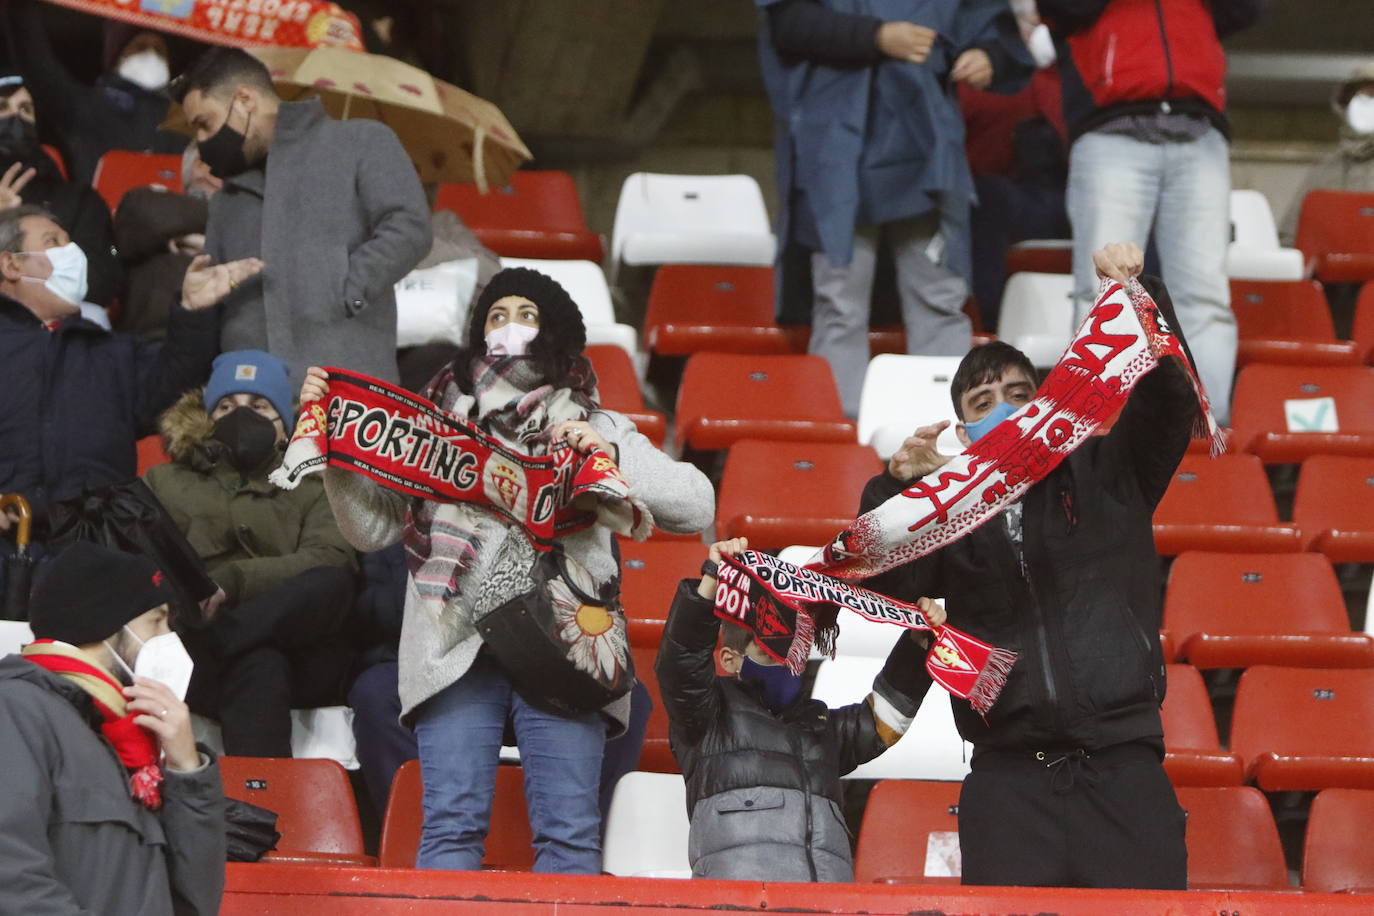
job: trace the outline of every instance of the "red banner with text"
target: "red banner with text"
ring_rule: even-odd
[[[334,3],[321,0],[47,0],[53,3],[82,12],[209,43],[243,47],[272,46],[295,47],[341,47],[362,51],[361,29],[357,18]]]

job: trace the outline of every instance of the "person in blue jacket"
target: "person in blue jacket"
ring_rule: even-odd
[[[880,250],[890,250],[910,354],[962,355],[970,346],[971,326],[962,309],[968,296],[970,264],[969,213],[975,194],[964,150],[964,133],[955,84],[1013,92],[1030,76],[1032,65],[1006,0],[754,0],[761,9],[759,59],[775,117],[775,142],[780,209],[777,302],[780,323],[812,323],[809,351],[825,357],[833,368],[846,414],[856,415],[869,352],[867,334]]]

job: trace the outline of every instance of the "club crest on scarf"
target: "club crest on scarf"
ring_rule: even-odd
[[[324,400],[305,405],[281,465],[268,478],[283,489],[293,489],[305,475],[333,466],[359,473],[399,493],[441,503],[467,502],[488,506],[523,527],[537,548],[548,550],[554,537],[601,522],[619,533],[643,539],[652,527],[652,517],[630,493],[630,487],[613,460],[599,449],[581,456],[565,444],[556,444],[547,456],[526,455],[420,397],[376,379],[329,367],[329,391]],[[575,509],[571,503],[583,496],[593,496],[594,512]]]
[[[926,555],[966,535],[996,515],[1043,479],[1125,403],[1137,381],[1167,358],[1178,360],[1198,397],[1199,409],[1193,435],[1210,440],[1213,456],[1225,450],[1225,440],[1192,365],[1155,302],[1136,280],[1127,285],[1105,280],[1093,308],[1034,399],[936,471],[910,484],[905,490],[854,521],[817,554],[806,566],[843,579],[865,578]]]
[[[870,620],[933,633],[933,644],[925,665],[934,680],[953,695],[968,699],[973,709],[985,715],[993,706],[1017,657],[1016,653],[988,645],[949,626],[933,628],[918,607],[754,551],[745,551],[736,557],[723,557],[718,572],[715,614],[749,629],[761,650],[800,675],[814,643],[823,654],[834,656],[834,642],[840,631],[838,616],[843,608]]]

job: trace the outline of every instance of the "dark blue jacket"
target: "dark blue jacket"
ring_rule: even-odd
[[[809,273],[796,251],[822,250],[834,264],[849,264],[856,227],[895,222],[938,211],[945,243],[944,264],[964,277],[971,271],[967,220],[975,195],[964,148],[963,122],[948,74],[959,54],[975,46],[987,51],[994,64],[994,90],[1015,91],[1031,73],[1030,61],[1005,0],[818,0],[835,22],[853,22],[857,31],[873,35],[876,21],[911,21],[934,29],[941,36],[924,65],[875,56],[861,62],[811,44],[788,46],[789,28],[775,37],[773,16],[760,19],[759,50],[761,69],[774,112],[779,206],[778,313],[783,322],[807,321],[810,306]],[[780,0],[754,0],[764,9],[779,5]],[[800,265],[805,276],[790,277]]]
[[[42,532],[48,502],[78,496],[83,488],[107,485],[134,478],[137,470],[136,440],[156,431],[156,418],[186,389],[206,382],[218,345],[218,320],[215,308],[192,312],[173,306],[166,344],[149,344],[129,335],[112,333],[79,316],[69,317],[51,332],[24,305],[5,296],[0,300],[0,493],[19,492],[29,499]]]

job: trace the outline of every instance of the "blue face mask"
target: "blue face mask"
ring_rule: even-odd
[[[739,676],[743,681],[760,685],[763,693],[763,703],[776,714],[792,706],[798,699],[801,691],[801,676],[792,674],[785,665],[762,665],[745,656]]]
[[[986,416],[975,422],[965,424],[965,431],[971,443],[977,441],[1006,419],[1014,414],[1020,407],[1003,401],[997,404]]]

